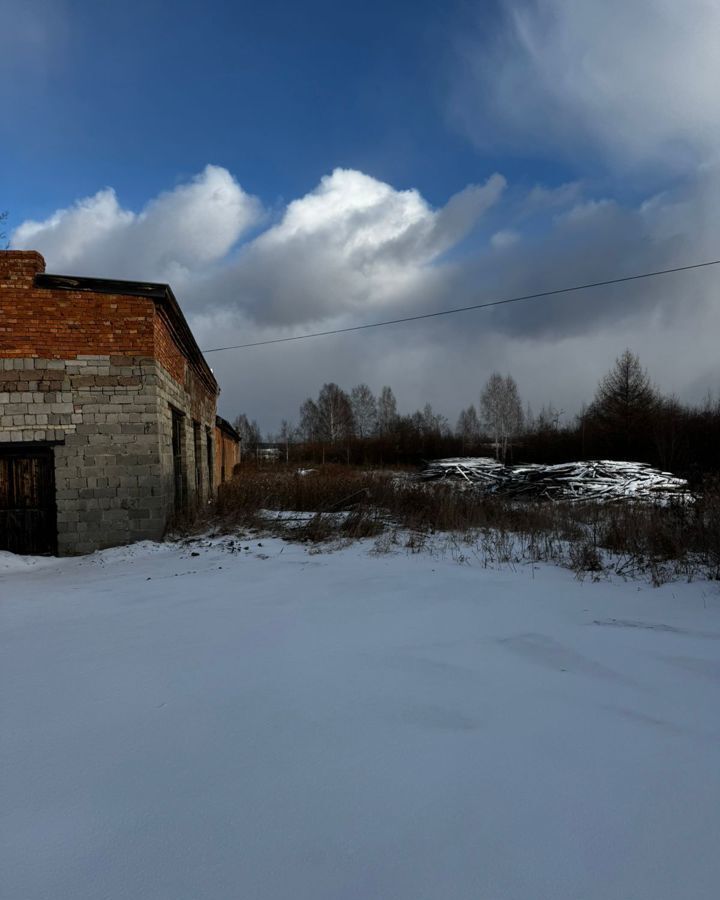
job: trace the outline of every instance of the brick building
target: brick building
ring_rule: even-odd
[[[231,436],[216,429],[217,384],[168,285],[44,274],[43,256],[33,251],[0,251],[0,548],[20,552],[81,553],[146,538],[161,538],[171,517],[209,501],[221,476],[229,477],[233,467],[218,472],[215,455],[218,442],[232,442]]]
[[[231,478],[235,466],[240,463],[241,451],[241,439],[239,434],[233,426],[225,419],[217,415],[216,420],[215,463],[215,481],[219,484]]]

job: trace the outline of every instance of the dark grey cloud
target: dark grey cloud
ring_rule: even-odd
[[[258,205],[225,170],[210,167],[192,182],[150,202],[140,214],[125,210],[108,190],[59,212],[44,223],[25,223],[14,233],[14,245],[35,247],[44,252],[50,269],[87,274],[171,279],[203,347],[210,348],[422,313],[701,260],[717,252],[711,240],[720,225],[720,176],[710,164],[683,185],[630,207],[607,197],[591,198],[580,186],[553,191],[535,186],[524,199],[503,198],[504,180],[495,175],[483,186],[470,188],[434,211],[417,192],[399,192],[361,173],[333,173],[316,191],[291,203],[277,221],[238,247],[237,238],[263,215]],[[331,379],[347,387],[365,380],[375,389],[391,382],[404,409],[413,409],[428,400],[453,419],[462,407],[476,400],[484,381],[494,369],[513,372],[527,401],[537,407],[551,400],[571,413],[590,398],[597,380],[626,345],[638,351],[664,389],[694,399],[720,387],[714,335],[720,333],[714,273],[709,270],[348,335],[208,356],[224,387],[222,410],[230,417],[243,409],[270,428],[282,417],[294,417],[303,398]],[[496,241],[496,224],[507,218],[513,240]],[[181,229],[187,220],[204,222],[197,241]],[[525,201],[533,216],[533,229],[522,228]],[[492,228],[485,220],[492,205]]]

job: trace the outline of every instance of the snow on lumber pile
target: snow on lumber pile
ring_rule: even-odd
[[[421,480],[427,481],[434,480],[459,480],[466,484],[470,484],[482,487],[489,493],[497,492],[501,487],[506,486],[510,480],[512,470],[494,459],[487,457],[462,457],[441,459],[430,462],[419,476]]]
[[[604,460],[566,463],[555,465],[532,465],[506,466],[491,458],[478,457],[474,458],[448,458],[431,462],[419,476],[423,481],[444,480],[455,481],[483,492],[518,498],[575,501],[599,500],[606,502],[623,500],[662,501],[688,496],[688,486],[685,480],[653,468],[645,463]]]

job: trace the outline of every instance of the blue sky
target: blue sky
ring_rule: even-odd
[[[578,176],[578,166],[529,153],[475,147],[449,118],[445,103],[459,39],[464,27],[491,27],[498,14],[497,4],[416,0],[350,2],[273,0],[262,2],[124,2],[27,2],[24,29],[48,27],[39,49],[45,60],[33,60],[32,40],[20,45],[4,88],[14,113],[0,122],[5,160],[1,199],[15,222],[43,216],[108,184],[132,208],[212,162],[237,173],[244,187],[272,204],[311,190],[321,176],[337,167],[358,169],[399,188],[417,187],[431,203],[440,204],[451,194],[499,169],[512,181],[557,183]],[[12,19],[16,4],[3,0]]]
[[[720,110],[718,106],[720,6],[708,0],[550,0],[303,2],[102,2],[86,0],[0,0],[0,210],[8,209],[11,245],[41,250],[50,271],[170,281],[203,348],[408,315],[526,292],[720,257]],[[638,352],[661,388],[693,401],[720,387],[715,339],[720,327],[715,273],[708,272],[456,319],[251,353],[217,354],[211,358],[223,386],[222,411],[230,417],[243,410],[270,428],[326,382],[392,384],[406,411],[429,400],[451,419],[472,401],[493,369],[514,373],[524,398],[536,408],[549,401],[571,414],[590,398],[598,379],[627,345]]]

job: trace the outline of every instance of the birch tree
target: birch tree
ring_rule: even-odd
[[[256,420],[250,421],[247,415],[243,413],[236,417],[233,423],[234,428],[239,434],[241,438],[241,446],[243,452],[256,450],[257,445],[262,439],[261,430]]]
[[[522,407],[516,382],[510,375],[504,377],[498,373],[492,373],[480,396],[480,406],[483,424],[488,431],[492,439],[497,459],[506,460],[508,444],[521,431],[523,420]]]
[[[289,450],[290,444],[295,440],[296,430],[292,423],[285,419],[282,419],[279,435],[279,441],[285,445],[285,450],[286,462],[289,462]]]
[[[376,398],[367,384],[362,383],[356,386],[351,390],[350,399],[357,437],[362,438],[368,437],[376,431],[378,419],[378,410]]]
[[[319,414],[317,405],[311,398],[307,398],[302,404],[299,411],[299,430],[302,437],[306,442],[310,443],[318,439],[319,423]]]
[[[318,418],[318,436],[320,440],[335,444],[352,436],[354,432],[354,423],[351,403],[347,393],[334,383],[326,383],[320,391],[316,405]]]
[[[391,432],[394,428],[398,420],[397,405],[396,399],[390,386],[384,386],[381,391],[378,403],[378,431],[380,435],[385,435]]]
[[[456,436],[461,439],[462,452],[464,453],[468,447],[474,446],[478,442],[480,430],[480,423],[475,406],[471,404],[467,409],[461,411],[456,427]]]

